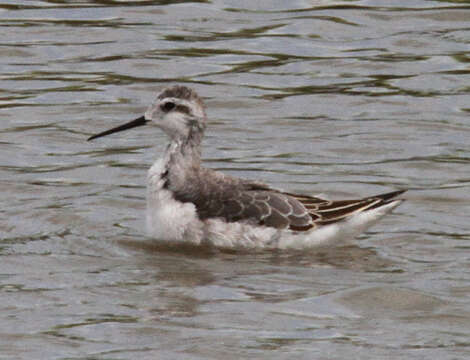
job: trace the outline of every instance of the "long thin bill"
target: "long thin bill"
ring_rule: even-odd
[[[130,122],[129,122],[111,129],[107,130],[92,136],[87,139],[87,141],[91,141],[92,140],[101,137],[114,133],[140,126],[144,125],[149,121],[147,120],[146,120],[144,116],[142,116]]]

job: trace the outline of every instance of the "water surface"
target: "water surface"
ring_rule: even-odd
[[[466,359],[470,354],[470,291],[469,174],[469,5],[460,1],[182,1],[0,1],[0,192],[0,358],[11,359],[342,359],[347,358]],[[142,115],[158,89],[176,83],[194,87],[208,104],[209,126],[203,152],[206,165],[234,175],[260,180],[285,190],[341,198],[367,195],[408,187],[407,202],[351,245],[330,251],[235,253],[193,248],[172,248],[144,243],[145,171],[164,148],[167,138],[157,130],[141,128],[87,144],[87,136]]]

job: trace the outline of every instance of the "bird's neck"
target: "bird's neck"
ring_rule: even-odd
[[[199,145],[190,144],[186,141],[177,140],[173,140],[168,146],[166,153],[167,161],[169,167],[175,166],[180,167],[190,167],[199,166],[201,162],[201,150]]]
[[[201,152],[200,141],[195,142],[195,139],[183,138],[185,139],[172,139],[171,143],[168,146],[164,158],[164,172],[161,174],[165,181],[165,186],[169,188],[173,191],[182,191],[187,187],[192,185],[199,177],[201,162]]]
[[[204,133],[204,127],[199,125],[200,126],[191,126],[186,134],[182,135],[175,135],[171,136],[171,141],[167,149],[167,153],[170,164],[186,164],[190,166],[199,166],[201,159],[201,144]]]

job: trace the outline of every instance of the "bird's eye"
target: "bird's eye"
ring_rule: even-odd
[[[169,112],[170,111],[174,108],[175,108],[175,103],[168,101],[170,102],[167,102],[161,105],[161,110],[165,112]]]

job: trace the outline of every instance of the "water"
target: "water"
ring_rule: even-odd
[[[424,358],[465,359],[470,355],[469,181],[469,30],[470,6],[460,1],[252,1],[172,2],[160,1],[0,1],[0,190],[0,359],[337,359]],[[164,148],[167,138],[157,130],[141,128],[87,144],[87,136],[142,115],[158,88],[176,83],[192,86],[206,99],[210,121],[203,154],[207,165],[234,175],[258,179],[292,192],[322,193],[334,198],[361,196],[408,187],[407,202],[348,247],[318,252],[229,253],[193,248],[172,248],[144,243],[145,171]]]

